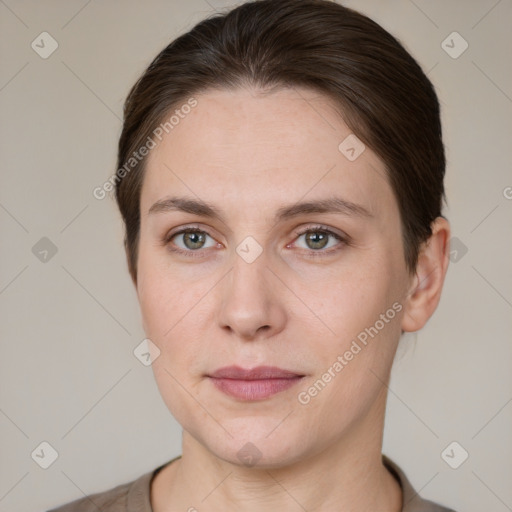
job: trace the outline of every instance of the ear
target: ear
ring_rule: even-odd
[[[402,330],[406,332],[413,332],[422,328],[435,311],[439,302],[448,264],[450,229],[448,221],[442,217],[438,217],[432,224],[432,234],[428,240],[422,244],[419,254],[415,274],[411,281],[411,285],[405,302],[404,315],[402,319]]]

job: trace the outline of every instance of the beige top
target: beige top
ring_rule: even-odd
[[[47,512],[153,512],[150,500],[151,479],[163,468],[181,456],[179,456],[130,482],[119,485],[109,490],[90,495],[65,504]],[[403,491],[403,505],[402,512],[456,512],[452,510],[421,498],[416,492],[401,469],[383,454],[383,463],[397,479]]]

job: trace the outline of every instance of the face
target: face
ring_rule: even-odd
[[[152,365],[159,390],[168,408],[187,433],[219,458],[239,464],[244,450],[269,467],[292,463],[321,452],[358,429],[381,400],[401,331],[403,305],[411,279],[405,265],[398,206],[385,174],[384,165],[368,147],[361,153],[351,138],[339,147],[351,132],[327,98],[307,89],[283,89],[266,94],[251,88],[232,91],[212,91],[196,96],[197,104],[162,140],[149,154],[141,196],[141,221],[137,289],[146,335],[160,352]]]

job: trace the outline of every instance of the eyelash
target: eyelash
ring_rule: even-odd
[[[342,242],[335,247],[327,250],[308,250],[308,257],[314,258],[329,255],[341,250],[341,246],[346,246],[350,244],[350,239],[347,235],[343,236],[322,225],[315,225],[301,231],[296,231],[294,234],[298,237],[310,233],[320,233],[328,235],[334,238],[340,242]],[[179,235],[189,233],[198,233],[205,234],[213,238],[208,232],[198,227],[188,226],[163,238],[163,243],[165,246],[169,246],[172,239]],[[189,257],[203,257],[204,250],[199,249],[195,250],[185,250],[173,247],[175,248],[168,248],[173,252]]]
[[[340,243],[334,247],[326,250],[322,249],[315,250],[311,249],[302,249],[303,251],[307,251],[307,257],[315,258],[320,257],[325,257],[336,253],[340,250],[345,246],[349,245],[349,238],[347,235],[343,236],[333,231],[326,226],[318,225],[314,225],[300,231],[296,231],[294,234],[298,237],[310,233],[318,233],[325,234],[335,239]]]

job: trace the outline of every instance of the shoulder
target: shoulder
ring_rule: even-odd
[[[144,474],[136,479],[116,486],[108,490],[88,495],[52,509],[46,512],[130,512],[134,511],[141,512],[151,512],[150,491],[150,485],[152,477],[163,467],[161,466]]]
[[[133,482],[123,484],[119,485],[109,490],[89,495],[75,500],[50,510],[49,512],[96,512],[100,510],[103,512],[125,512],[127,509],[127,497],[129,489]]]
[[[402,512],[456,512],[453,510],[428,500],[424,499],[417,493],[401,468],[394,462],[383,454],[383,462],[386,467],[398,481],[402,489],[403,497],[403,505]]]

